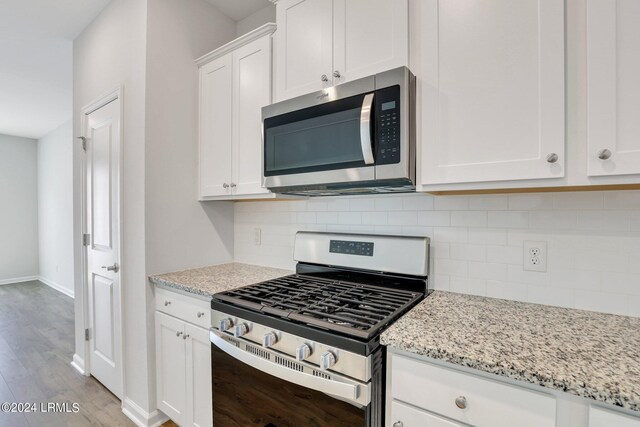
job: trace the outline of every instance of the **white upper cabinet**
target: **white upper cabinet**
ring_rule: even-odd
[[[422,0],[411,4],[417,8],[411,11],[418,25],[412,28],[412,67],[418,78],[419,118],[419,183],[427,190],[429,185],[534,179],[561,178],[565,175],[564,6],[564,0],[489,0],[479,1],[457,0]]]
[[[408,0],[279,0],[277,4],[276,61],[276,101],[283,100],[408,64]]]
[[[271,103],[272,66],[272,34],[275,30],[275,24],[267,24],[206,55],[196,61],[200,68],[200,166],[200,200],[214,200],[273,197],[275,196],[262,186],[261,150],[262,140],[261,108]]]
[[[588,176],[598,176],[634,174],[640,173],[640,0],[587,0],[587,7],[587,135]]]
[[[231,115],[232,111],[232,57],[228,55],[217,59],[203,66],[200,70],[200,155],[200,198],[228,195],[231,175],[232,131]]]

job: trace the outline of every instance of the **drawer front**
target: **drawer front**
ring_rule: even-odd
[[[554,397],[533,391],[445,368],[410,358],[391,354],[392,398],[411,404],[429,411],[463,423],[478,426],[505,427],[509,426],[554,427],[556,418],[556,401]]]
[[[393,401],[391,405],[391,410],[390,425],[394,427],[463,427],[463,425],[440,417],[430,413],[420,410],[397,401]]]
[[[622,414],[596,407],[591,406],[589,410],[589,427],[640,427],[640,417],[634,417],[624,414]]]
[[[211,326],[211,310],[209,302],[203,300],[167,290],[162,288],[156,287],[155,302],[156,310],[178,318],[187,322],[209,329]]]

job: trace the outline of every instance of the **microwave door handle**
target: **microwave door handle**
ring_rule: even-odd
[[[366,165],[370,165],[374,164],[373,146],[371,132],[371,123],[372,109],[374,97],[374,92],[369,94],[365,95],[362,106],[360,118],[360,130],[361,146],[363,158]]]

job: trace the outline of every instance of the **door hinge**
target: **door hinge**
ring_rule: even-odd
[[[83,136],[78,137],[82,142],[82,147],[84,151],[86,151],[87,145],[87,138]]]
[[[88,329],[85,329],[84,333],[85,337],[85,341],[89,341],[90,339],[90,329],[86,328]]]
[[[89,246],[90,244],[90,234],[86,233],[82,235],[82,242],[83,246]]]

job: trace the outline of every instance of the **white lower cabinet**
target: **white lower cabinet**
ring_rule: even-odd
[[[618,413],[597,407],[592,406],[589,410],[589,422],[588,427],[640,427],[640,418],[633,417],[628,415]]]
[[[393,401],[391,404],[391,419],[394,420],[393,427],[462,427],[463,425],[440,417],[434,414],[427,412],[397,401]]]
[[[211,353],[208,330],[204,328],[156,310],[155,316],[156,324],[156,361],[157,395],[158,408],[173,420],[177,424],[183,426],[203,427],[212,425],[212,398]],[[206,305],[206,302],[194,299],[194,305]]]

